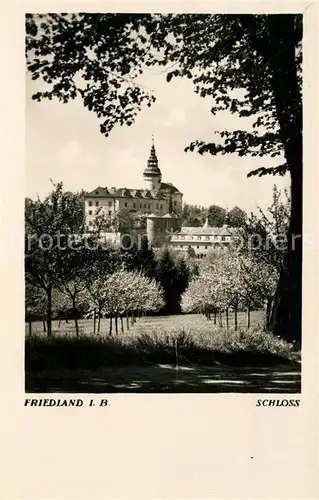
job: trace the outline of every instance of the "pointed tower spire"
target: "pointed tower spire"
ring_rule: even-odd
[[[211,227],[209,223],[209,219],[207,215],[203,228],[204,227],[205,228]]]
[[[228,206],[226,206],[226,212],[223,226],[226,227],[230,226],[229,225],[230,220],[229,217],[229,213]]]
[[[162,175],[158,165],[158,161],[155,148],[154,140],[154,136],[152,133],[152,141],[150,153],[146,168],[145,169],[143,175],[145,181],[147,182],[149,189],[154,190],[154,189],[158,190],[160,188],[161,180]]]

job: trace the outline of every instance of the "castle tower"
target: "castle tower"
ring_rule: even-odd
[[[230,222],[229,213],[228,207],[226,207],[226,211],[225,218],[224,222],[223,227],[226,228],[228,227]]]
[[[144,171],[143,176],[147,189],[152,190],[160,190],[162,175],[158,165],[158,160],[156,154],[154,143],[154,138],[152,135],[152,144],[149,158],[147,164],[147,166]]]

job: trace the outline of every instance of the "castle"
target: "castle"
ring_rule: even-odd
[[[162,182],[162,175],[159,166],[154,143],[154,138],[152,142],[149,158],[145,169],[143,173],[144,184],[144,188],[139,189],[108,187],[103,187],[99,186],[89,193],[85,194],[85,215],[86,225],[89,231],[94,225],[94,220],[98,212],[103,213],[111,218],[113,214],[122,210],[126,210],[132,213],[139,212],[147,216],[155,218],[160,218],[165,215],[170,214],[177,216],[181,215],[183,200],[183,195],[173,184]]]
[[[173,184],[162,182],[162,176],[157,157],[153,137],[149,158],[143,174],[144,188],[140,189],[105,187],[99,186],[85,196],[85,216],[86,226],[89,231],[93,228],[95,217],[101,213],[111,218],[116,213],[123,210],[133,213],[139,212],[146,217],[146,230],[134,232],[142,234],[146,232],[149,243],[153,246],[161,246],[165,244],[182,253],[192,251],[197,258],[202,258],[206,256],[208,251],[217,247],[222,248],[227,248],[231,242],[232,229],[227,224],[220,228],[209,227],[208,219],[203,227],[182,227],[182,221],[183,195]],[[121,240],[121,234],[115,231],[104,235],[118,245]]]

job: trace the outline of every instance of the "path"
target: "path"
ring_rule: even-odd
[[[62,392],[85,393],[120,393],[124,392],[155,393],[240,393],[300,393],[301,382],[300,378],[300,366],[291,365],[262,368],[244,368],[219,366],[209,367],[198,365],[180,367],[178,371],[172,365],[152,365],[150,366],[128,366],[121,368],[99,368],[95,370],[73,370],[34,372],[27,374],[26,385],[26,392]]]

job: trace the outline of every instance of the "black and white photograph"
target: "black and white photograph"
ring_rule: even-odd
[[[244,393],[273,394],[280,406],[298,406],[301,392],[303,220],[303,14],[249,14],[82,12],[72,13],[28,13],[25,17],[25,73],[26,77],[24,243],[25,316],[24,361],[25,391],[31,402],[32,393],[98,394],[121,393]]]

